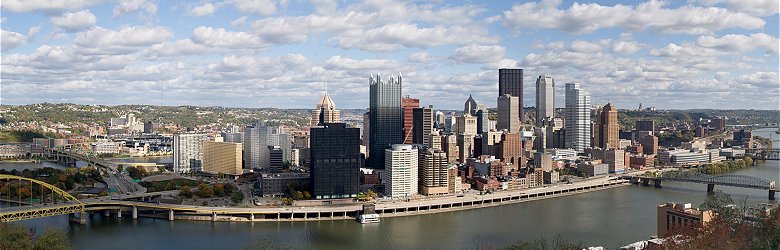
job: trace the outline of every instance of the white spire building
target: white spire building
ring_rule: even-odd
[[[336,123],[341,122],[340,117],[340,111],[336,109],[335,104],[331,98],[327,91],[327,84],[325,93],[318,103],[317,102],[316,108],[312,110],[312,115],[310,121],[310,126],[318,126],[320,122],[325,123]]]

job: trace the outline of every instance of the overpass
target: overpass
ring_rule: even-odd
[[[745,149],[745,153],[752,156],[754,159],[767,160],[780,160],[780,149],[778,148],[766,149],[768,148],[747,148],[749,149]]]
[[[54,149],[47,149],[48,156],[55,159],[59,163],[67,166],[71,166],[75,167],[77,161],[82,161],[99,169],[107,169],[108,178],[103,177],[104,182],[113,189],[122,194],[144,193],[147,189],[132,181],[129,176],[125,176],[112,167],[113,163],[103,160],[91,154],[83,154],[69,150]]]
[[[654,187],[660,188],[662,181],[670,181],[694,183],[707,184],[707,192],[713,192],[715,185],[764,190],[768,190],[768,196],[769,200],[775,200],[775,194],[780,191],[776,185],[775,181],[772,181],[758,177],[741,175],[720,175],[714,176],[692,171],[679,170],[664,172],[658,176],[623,176],[622,179],[627,179],[636,184],[641,183],[646,186],[649,186],[649,182],[653,182]]]

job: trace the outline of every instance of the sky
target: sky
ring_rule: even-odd
[[[564,107],[564,83],[579,82],[596,106],[610,102],[620,108],[655,107],[662,109],[780,109],[778,0],[601,1],[579,2],[558,0],[521,2],[499,1],[413,1],[369,0],[361,2],[325,0],[224,0],[165,1],[143,0],[113,1],[100,0],[2,0],[1,7],[0,104],[63,103],[118,105],[122,104],[185,105],[242,107],[313,108],[327,88],[338,108],[367,108],[370,75],[403,76],[403,95],[421,99],[421,105],[445,109],[461,109],[469,95],[490,107],[496,107],[498,68],[524,68],[524,106],[535,106],[535,80],[540,75],[552,75],[556,84],[555,107]]]

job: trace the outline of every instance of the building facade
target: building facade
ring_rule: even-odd
[[[409,144],[396,144],[390,149],[386,149],[386,153],[385,168],[383,173],[384,189],[384,193],[386,197],[395,198],[407,198],[412,196],[418,194],[418,149]]]
[[[380,169],[384,167],[385,149],[390,148],[391,145],[402,143],[404,138],[403,123],[403,113],[401,105],[401,97],[402,77],[399,75],[397,79],[390,77],[387,81],[383,81],[378,73],[376,76],[370,76],[369,80],[370,88],[370,95],[369,114],[370,118],[369,135],[369,155],[370,153],[368,167]]]
[[[525,120],[524,116],[523,105],[523,69],[499,69],[499,90],[498,97],[503,96],[507,94],[518,98],[516,105],[518,111],[518,115],[519,123],[523,124]]]
[[[349,128],[343,123],[324,124],[324,126],[311,128],[311,148],[310,152],[311,166],[311,183],[312,197],[316,199],[348,198],[356,197],[359,190],[359,182],[360,168],[362,165],[359,143],[360,145],[360,130],[357,128]]]
[[[514,96],[508,95],[502,95],[497,98],[498,119],[496,127],[499,130],[507,130],[514,133],[519,132],[521,125],[519,117],[521,115],[518,108],[519,98]]]
[[[205,172],[217,174],[240,175],[242,174],[242,143],[206,141],[203,147],[203,171]]]
[[[193,173],[202,171],[203,149],[204,143],[208,140],[208,136],[205,134],[176,134],[173,138],[173,154],[174,158],[173,165],[173,171],[176,173]]]
[[[428,107],[418,108],[414,108],[412,112],[413,114],[413,124],[412,129],[413,133],[413,137],[412,144],[421,144],[428,145],[433,128],[434,123],[433,118],[433,112],[432,105]]]
[[[315,108],[311,111],[312,115],[310,121],[310,126],[317,126],[323,123],[336,123],[341,122],[340,115],[340,111],[336,109],[335,104],[332,99],[327,92],[326,92],[317,104]]]
[[[566,96],[565,101],[566,105],[565,110],[565,148],[574,148],[578,152],[584,152],[585,148],[590,147],[591,138],[590,97],[584,94],[578,83],[567,83],[565,89]]]
[[[598,117],[597,116],[598,122],[599,135],[598,142],[598,147],[605,149],[614,149],[619,148],[619,126],[617,118],[617,109],[610,103],[609,103],[603,107]]]
[[[403,131],[404,129],[403,136],[404,136],[403,143],[406,144],[411,144],[413,139],[413,128],[414,124],[413,109],[420,107],[420,103],[419,99],[411,98],[407,96],[407,97],[401,99],[401,102],[403,114]]]
[[[248,169],[261,169],[268,166],[269,162],[269,156],[267,138],[268,129],[266,127],[263,122],[257,122],[254,124],[246,127],[244,131],[244,141],[243,145],[244,149],[244,167]]]
[[[540,127],[544,125],[546,119],[554,117],[555,113],[554,104],[554,80],[551,76],[541,75],[536,79],[536,126]]]
[[[447,155],[445,152],[438,150],[428,149],[421,155],[420,164],[422,166],[420,169],[421,173],[419,182],[420,186],[420,193],[424,195],[437,195],[446,194],[449,192],[448,181],[448,162]]]

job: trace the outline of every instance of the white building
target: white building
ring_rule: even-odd
[[[98,155],[103,154],[116,154],[120,153],[120,147],[121,147],[120,143],[111,141],[103,140],[104,141],[100,141],[93,143],[90,144],[90,149],[93,153]]]
[[[584,149],[591,146],[591,141],[590,96],[585,95],[578,83],[567,83],[565,86],[565,147],[574,149],[578,152],[584,152]]]
[[[176,134],[173,138],[173,154],[174,156],[173,169],[175,173],[194,173],[202,170],[203,149],[203,145],[208,139],[208,135],[204,134]]]
[[[396,144],[390,149],[385,149],[385,167],[383,179],[385,190],[385,196],[393,198],[405,198],[418,194],[418,149],[406,144]]]
[[[551,76],[541,75],[537,78],[536,85],[536,105],[537,109],[536,118],[536,126],[540,127],[544,125],[544,121],[548,118],[554,117],[554,80]]]
[[[244,131],[243,145],[244,149],[244,167],[248,169],[260,169],[269,165],[270,161],[267,136],[268,131],[265,125],[261,122],[257,122],[257,123],[246,127]]]

